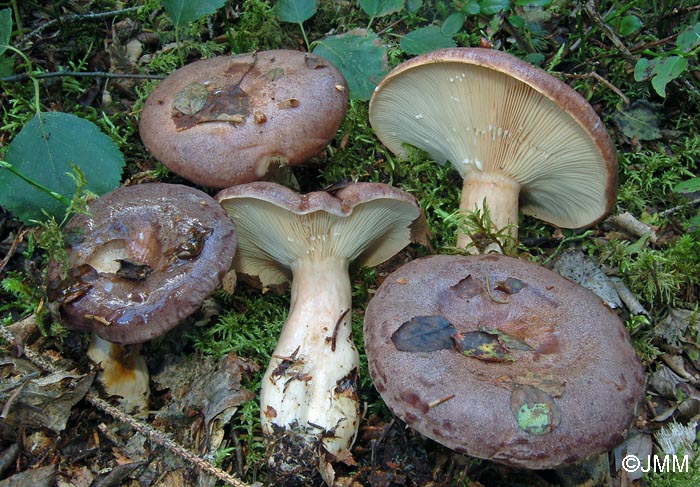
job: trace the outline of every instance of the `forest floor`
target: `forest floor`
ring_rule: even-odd
[[[425,212],[431,236],[426,245],[413,244],[375,269],[356,269],[352,275],[354,335],[360,343],[365,308],[384,278],[404,263],[432,253],[457,253],[453,237],[461,224],[490,238],[479,217],[463,222],[456,214],[462,178],[448,166],[440,166],[423,153],[410,154],[410,163],[392,154],[377,138],[368,120],[368,102],[375,85],[388,70],[420,52],[448,46],[488,47],[508,52],[541,67],[582,94],[604,122],[618,154],[618,196],[610,217],[585,230],[563,230],[523,215],[519,225],[520,243],[508,253],[547,267],[568,267],[580,282],[602,295],[624,322],[647,376],[647,394],[622,446],[575,468],[537,471],[518,469],[456,453],[412,431],[386,407],[370,379],[361,342],[360,396],[362,416],[351,459],[336,464],[337,485],[377,487],[402,486],[552,486],[556,485],[679,486],[700,485],[700,466],[694,459],[700,413],[700,78],[700,8],[695,1],[439,0],[228,1],[112,0],[14,1],[0,1],[0,159],[11,163],[0,167],[0,314],[3,329],[0,352],[0,486],[151,487],[162,486],[271,485],[257,403],[261,379],[289,307],[289,294],[264,293],[240,281],[232,294],[219,287],[204,307],[168,334],[145,345],[142,351],[151,374],[149,413],[135,418],[118,411],[94,381],[96,370],[84,354],[90,337],[65,328],[52,317],[45,283],[47,263],[61,253],[65,204],[46,218],[40,209],[14,205],[25,191],[44,191],[8,174],[36,155],[31,142],[19,148],[22,135],[32,140],[33,121],[50,112],[79,116],[106,134],[117,151],[105,174],[117,174],[112,187],[152,182],[190,184],[155,160],[139,139],[138,123],[145,100],[161,79],[183,65],[201,58],[273,49],[339,53],[350,89],[350,106],[338,133],[323,152],[287,174],[287,182],[301,192],[317,191],[348,180],[389,183],[414,194]],[[625,455],[665,457],[691,455],[687,468],[627,473],[621,463]],[[87,137],[63,117],[65,140],[78,165]],[[93,197],[90,179],[55,200],[72,203],[71,212]],[[25,175],[51,188],[57,176],[47,167],[24,165]],[[323,485],[317,475],[307,485]]]

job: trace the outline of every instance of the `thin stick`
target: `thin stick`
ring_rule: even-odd
[[[122,78],[139,79],[151,79],[160,80],[166,77],[163,75],[140,74],[130,73],[94,72],[57,71],[59,72],[51,72],[35,74],[28,73],[24,73],[1,78],[0,81],[5,82],[13,82],[24,81],[31,78],[36,79],[63,77],[88,77],[101,78],[118,79]]]
[[[117,16],[126,13],[136,11],[142,6],[135,6],[113,11],[83,14],[69,14],[49,21],[30,32],[20,40],[19,45],[23,45],[28,42],[34,37],[39,37],[42,32],[48,28],[56,24],[75,21],[92,20],[98,20]]]
[[[609,81],[597,73],[594,71],[590,73],[581,74],[577,74],[561,73],[564,77],[573,79],[592,78],[598,81],[607,87],[616,94],[622,99],[625,105],[629,105],[630,101],[628,97],[618,88]]]
[[[9,261],[16,251],[19,245],[22,241],[29,230],[27,229],[22,229],[15,237],[12,242],[10,247],[6,255],[0,262],[0,274],[4,269]]]
[[[111,416],[115,419],[130,426],[135,430],[156,444],[165,448],[201,469],[234,487],[250,487],[250,485],[236,478],[205,460],[183,446],[168,438],[166,434],[142,422],[113,406],[100,398],[94,392],[88,392],[85,396],[86,400],[103,412]],[[25,347],[23,352],[25,357],[33,363],[44,370],[52,373],[61,372],[66,372],[36,352]],[[4,326],[0,326],[0,334],[7,341],[12,344],[16,342],[15,335]]]

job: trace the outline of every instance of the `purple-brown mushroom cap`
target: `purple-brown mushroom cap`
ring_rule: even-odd
[[[68,255],[67,265],[59,260],[51,260],[48,272],[48,297],[57,305],[61,321],[69,328],[93,332],[110,342],[125,345],[145,342],[166,332],[197,309],[221,281],[231,265],[236,247],[235,226],[219,204],[211,197],[199,190],[181,185],[154,183],[120,188],[91,202],[88,214],[79,214],[73,217],[64,229]]]
[[[608,450],[622,442],[644,396],[644,373],[622,321],[595,294],[547,269],[499,254],[474,256],[432,256],[411,261],[387,277],[366,310],[364,330],[370,373],[378,390],[391,410],[415,430],[454,450],[517,467],[544,469],[575,463]]]
[[[234,56],[222,56],[194,62],[174,72],[159,84],[149,97],[141,114],[140,135],[146,147],[154,157],[180,176],[203,186],[221,188],[262,179],[277,167],[302,163],[322,151],[336,133],[344,117],[348,103],[348,87],[340,72],[328,61],[314,54],[290,50],[272,50]]]

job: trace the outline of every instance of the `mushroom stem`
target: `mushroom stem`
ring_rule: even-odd
[[[108,341],[93,333],[91,342],[87,353],[89,358],[102,369],[96,380],[101,384],[108,395],[120,397],[119,403],[127,413],[135,412],[139,414],[145,414],[148,410],[148,403],[150,391],[149,386],[149,374],[144,357],[140,354],[141,344],[126,346],[119,345]]]
[[[472,170],[467,172],[464,179],[460,204],[460,210],[464,212],[483,211],[485,205],[489,213],[493,231],[498,232],[505,231],[506,236],[499,242],[503,245],[508,238],[517,243],[518,221],[518,204],[520,185],[517,181],[501,174]],[[466,249],[472,241],[471,236],[459,230],[456,242],[457,248]],[[501,253],[501,249],[496,243],[487,246],[484,252],[496,252]],[[480,252],[479,248],[472,246],[467,251],[476,254]]]
[[[347,258],[329,257],[314,259],[306,257],[294,262],[291,267],[293,274],[290,311],[262,382],[261,399],[261,419],[264,432],[272,437],[270,463],[284,462],[287,472],[290,464],[311,462],[323,472],[324,461],[342,459],[348,452],[357,432],[359,409],[359,400],[356,389],[359,364],[359,355],[351,337],[351,290]],[[299,449],[310,455],[289,454]]]

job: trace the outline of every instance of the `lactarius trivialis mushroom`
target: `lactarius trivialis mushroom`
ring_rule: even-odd
[[[236,224],[240,245],[233,265],[239,274],[258,277],[263,288],[291,281],[291,301],[289,314],[262,382],[261,399],[261,415],[263,431],[270,439],[269,463],[285,485],[293,485],[293,479],[302,479],[316,468],[331,486],[334,473],[331,462],[351,459],[349,451],[357,431],[359,399],[357,393],[359,357],[351,335],[351,284],[348,267],[353,260],[357,265],[373,266],[385,261],[421,235],[425,228],[419,206],[412,195],[380,183],[354,183],[332,194],[321,191],[301,195],[285,187],[269,182],[256,182],[225,189],[216,196]]]
[[[91,359],[102,366],[101,381],[107,393],[123,397],[122,403],[126,409],[146,411],[148,401],[148,373],[144,360],[139,354],[140,344],[163,334],[194,312],[215,288],[231,266],[236,247],[235,227],[221,207],[213,198],[198,190],[180,185],[154,183],[120,188],[91,202],[88,213],[75,215],[66,226],[64,232],[68,255],[67,263],[57,258],[50,262],[48,274],[48,292],[57,316],[67,328],[92,332],[93,338],[89,352]]]
[[[395,154],[406,155],[405,143],[423,150],[440,163],[449,161],[463,179],[460,209],[466,211],[483,210],[484,200],[496,230],[508,229],[513,240],[517,241],[518,207],[524,213],[561,227],[576,228],[588,226],[602,219],[612,208],[616,197],[617,165],[615,151],[604,125],[588,102],[570,87],[542,70],[504,52],[477,48],[451,48],[423,54],[399,65],[379,83],[371,100],[369,114],[371,124],[380,140]],[[457,237],[457,248],[470,246],[470,237],[462,232]]]
[[[545,268],[498,254],[471,256],[433,256],[416,259],[388,275],[366,309],[364,332],[370,373],[379,392],[392,411],[417,431],[456,451],[518,467],[542,469],[575,463],[613,448],[622,441],[644,398],[644,373],[622,321],[595,294]]]
[[[288,50],[272,50],[234,56],[223,56],[197,61],[177,70],[160,83],[149,97],[141,114],[140,135],[147,149],[161,162],[177,174],[200,185],[217,188],[263,179],[280,166],[299,164],[322,151],[335,134],[344,117],[348,102],[348,90],[344,78],[330,62],[314,54]]]

